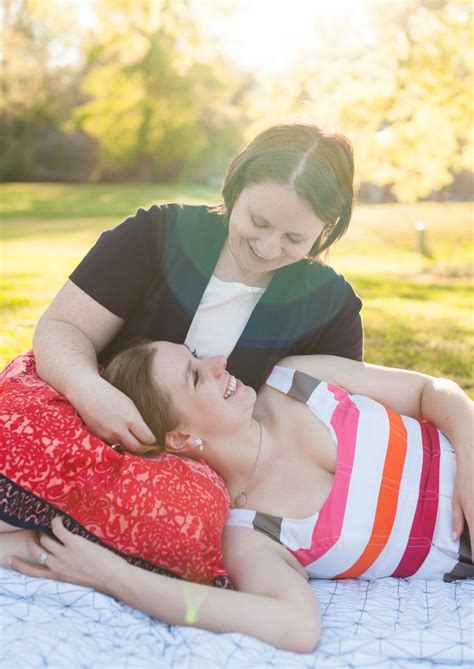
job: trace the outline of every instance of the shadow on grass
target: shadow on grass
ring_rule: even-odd
[[[139,207],[148,207],[157,202],[205,202],[212,203],[216,201],[216,192],[204,185],[188,184],[59,184],[5,184],[1,190],[2,199],[1,206],[2,215],[7,218],[11,218],[68,219],[96,217],[116,217],[118,222],[127,216],[135,213]]]

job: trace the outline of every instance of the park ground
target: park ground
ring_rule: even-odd
[[[472,377],[473,311],[472,289],[473,229],[473,203],[448,202],[444,203],[422,202],[415,204],[356,205],[349,232],[329,253],[326,260],[349,280],[363,300],[363,317],[365,329],[365,359],[370,362],[419,370],[430,374],[447,376],[458,382],[470,395],[474,397],[474,383]],[[16,183],[0,185],[0,214],[2,218],[0,362],[1,368],[14,356],[30,347],[34,324],[70,272],[103,230],[112,227],[140,207],[159,202],[216,203],[218,192],[200,185],[114,185],[22,184]],[[426,228],[425,253],[420,252],[415,224],[418,220],[424,222]]]

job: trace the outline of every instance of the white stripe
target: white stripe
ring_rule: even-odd
[[[317,512],[309,517],[302,519],[293,519],[283,518],[281,528],[281,542],[291,550],[297,550],[300,548],[308,548],[311,544],[312,533],[318,517],[319,512]]]
[[[352,473],[341,535],[336,544],[312,565],[308,565],[307,569],[310,576],[328,578],[346,570],[354,564],[363,552],[371,535],[388,444],[389,428],[389,420],[384,407],[368,398],[354,395],[351,399],[360,411],[359,425]]]
[[[451,537],[452,529],[452,497],[456,471],[456,460],[453,447],[444,435],[440,433],[440,474],[439,487],[440,493],[438,511],[433,538],[433,546],[428,556],[420,568],[413,576],[417,578],[433,579],[442,577],[445,573],[449,573],[458,562],[459,540],[453,541]],[[437,547],[452,554],[453,558],[441,552]]]
[[[338,447],[337,436],[330,422],[334,412],[339,404],[332,392],[328,390],[328,386],[325,382],[321,382],[313,392],[307,402],[307,406],[314,415],[325,424],[329,431],[333,441]]]
[[[423,461],[423,453],[420,423],[412,418],[401,416],[404,425],[407,431],[407,452],[401,479],[398,502],[395,519],[391,534],[386,546],[370,568],[364,574],[362,578],[367,579],[388,576],[396,569],[406,549],[420,493],[420,483]]]
[[[226,522],[226,526],[238,526],[245,527],[250,529],[254,529],[253,525],[253,521],[257,512],[245,509],[231,509],[229,512],[228,517]]]
[[[267,385],[280,391],[287,394],[292,386],[295,370],[289,368],[276,365],[269,376],[266,381],[266,385]]]

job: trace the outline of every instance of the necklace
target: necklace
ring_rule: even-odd
[[[234,498],[233,503],[235,508],[241,508],[245,506],[247,502],[247,494],[251,489],[254,482],[255,471],[258,461],[260,454],[262,442],[262,427],[260,422],[256,417],[255,420],[259,427],[259,439],[257,453],[251,472],[249,480],[246,487],[246,490],[242,490],[238,496]]]

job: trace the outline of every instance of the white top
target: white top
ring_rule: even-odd
[[[225,282],[212,275],[206,288],[187,335],[185,343],[191,350],[196,350],[197,355],[204,357],[219,355],[229,356],[241,335],[254,309],[266,288],[248,286],[237,282]]]

